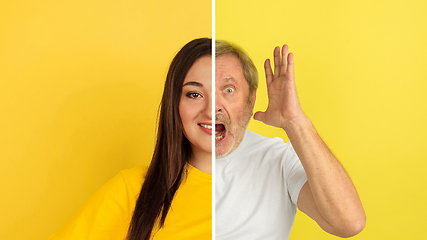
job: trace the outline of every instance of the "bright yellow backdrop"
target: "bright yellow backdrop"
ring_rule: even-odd
[[[425,188],[427,163],[427,148],[425,142],[427,134],[427,113],[426,108],[427,96],[427,2],[419,0],[393,1],[316,1],[312,0],[300,1],[269,0],[248,2],[243,0],[228,1],[216,0],[216,37],[236,43],[243,47],[253,59],[259,71],[260,81],[255,109],[265,111],[267,102],[263,63],[266,58],[271,58],[274,46],[287,43],[294,54],[297,86],[302,107],[313,122],[319,133],[350,174],[358,190],[367,214],[367,224],[365,230],[353,239],[400,239],[425,239],[425,233],[427,192]],[[336,239],[336,237],[323,232],[316,223],[299,212],[290,239]],[[248,129],[270,136],[280,136],[287,139],[283,131],[252,121]]]
[[[21,1],[0,1],[0,176],[0,239],[14,240],[45,239],[65,223],[80,206],[103,184],[122,169],[149,163],[154,145],[156,117],[168,66],[174,55],[184,44],[194,38],[211,36],[211,1],[135,1],[63,0]]]

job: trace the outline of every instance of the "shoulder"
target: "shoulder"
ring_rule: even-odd
[[[129,224],[134,208],[136,200],[140,190],[147,167],[143,166],[122,170],[101,187],[82,207],[67,224],[62,227],[57,233],[53,235],[50,239],[123,239],[126,235]]]
[[[289,165],[290,160],[292,162],[298,160],[292,146],[289,142],[284,143],[283,139],[276,137],[272,138],[263,136],[254,132],[247,130],[245,134],[244,138],[241,143],[236,150],[222,160],[227,160],[223,163],[227,165],[228,160],[232,160],[233,164],[231,165],[239,164],[243,164],[246,166],[249,164],[253,164],[255,167],[268,166],[279,169],[283,166]]]
[[[290,142],[284,142],[282,138],[277,137],[273,137],[273,138],[260,135],[260,134],[247,130],[245,136],[245,142],[244,142],[246,150],[248,150],[244,152],[254,152],[275,151],[279,151],[283,152],[284,151],[293,150],[293,148]]]
[[[133,194],[137,194],[140,190],[146,174],[148,167],[149,166],[139,166],[137,167],[131,168],[120,171],[114,178],[117,181],[121,181],[129,193]]]
[[[144,177],[148,169],[148,166],[138,166],[136,167],[135,167],[127,169],[120,171],[118,175],[122,177],[123,179],[128,180],[136,180],[140,179]]]

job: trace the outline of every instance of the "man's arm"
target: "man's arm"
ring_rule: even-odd
[[[281,57],[279,46],[274,49],[274,75],[268,58],[265,63],[265,68],[269,101],[267,111],[255,113],[254,118],[265,123],[285,130],[302,164],[307,175],[308,181],[302,188],[299,195],[297,204],[299,209],[315,220],[322,229],[332,234],[342,237],[354,236],[364,229],[366,220],[365,213],[357,192],[351,180],[345,170],[320,137],[311,122],[302,111],[298,98],[295,84],[293,54],[288,52],[288,45],[283,45]]]

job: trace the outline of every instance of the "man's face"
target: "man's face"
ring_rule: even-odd
[[[215,77],[215,103],[216,107],[215,118],[216,123],[215,128],[215,154],[217,158],[223,157],[229,154],[238,147],[244,136],[246,128],[252,115],[253,105],[248,101],[249,91],[249,86],[244,77],[242,67],[239,60],[233,55],[227,54],[216,58]],[[255,97],[255,93],[254,95],[252,103],[254,103]]]

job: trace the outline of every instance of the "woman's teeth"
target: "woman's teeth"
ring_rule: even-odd
[[[212,129],[212,125],[198,124],[201,126],[208,129]]]

